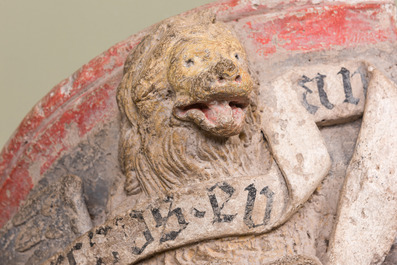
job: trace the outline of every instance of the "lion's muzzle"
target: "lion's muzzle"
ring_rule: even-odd
[[[231,101],[225,100],[214,100],[209,102],[204,102],[188,105],[184,107],[178,107],[174,109],[174,115],[182,120],[188,120],[192,121],[204,130],[209,132],[217,136],[221,136],[226,137],[239,134],[244,124],[245,115],[246,109],[248,105],[246,101],[238,100]]]
[[[245,115],[249,102],[250,95],[253,89],[253,81],[249,73],[247,58],[244,50],[238,40],[229,32],[225,31],[217,35],[204,35],[194,39],[177,42],[174,46],[170,57],[167,78],[175,96],[175,102],[173,108],[173,113],[175,117],[181,120],[193,122],[202,129],[216,136],[227,137],[241,133],[245,120]]]

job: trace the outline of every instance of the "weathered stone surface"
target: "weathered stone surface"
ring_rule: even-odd
[[[287,260],[292,257],[303,256],[315,263],[318,257],[323,262],[332,229],[334,216],[337,208],[339,195],[343,182],[346,169],[351,158],[360,126],[360,120],[352,123],[322,128],[321,132],[333,162],[330,172],[309,200],[303,207],[282,226],[277,229],[265,234],[241,237],[226,238],[201,242],[164,253],[139,263],[140,264],[235,264],[267,264],[282,259]]]
[[[107,263],[114,259],[113,253],[118,253],[120,263],[132,263],[161,251],[205,240],[229,236],[264,233],[285,222],[308,198],[330,169],[330,159],[323,140],[311,116],[302,106],[294,91],[286,92],[285,87],[259,88],[266,99],[264,109],[255,107],[255,100],[264,101],[253,93],[253,82],[249,73],[245,52],[238,41],[225,25],[204,14],[204,17],[176,18],[165,21],[131,53],[125,67],[125,74],[118,91],[118,100],[122,115],[122,126],[120,146],[121,162],[127,177],[126,190],[134,194],[141,192],[138,204],[126,214],[116,217],[74,242],[82,246],[80,250],[69,249],[54,256],[52,262],[73,250],[74,259],[81,263],[94,263],[99,259]],[[267,138],[277,163],[272,162],[263,137]],[[255,206],[257,196],[261,207]],[[159,60],[163,63],[152,63]]]
[[[114,253],[118,253],[120,264],[133,263],[160,251],[204,240],[230,235],[259,234],[270,230],[279,223],[279,219],[283,216],[287,191],[282,177],[273,162],[273,168],[264,176],[248,176],[243,178],[226,180],[219,182],[214,182],[189,188],[183,188],[178,192],[173,193],[171,197],[156,200],[142,201],[136,206],[136,210],[128,211],[126,215],[116,217],[78,239],[73,245],[78,244],[83,247],[79,250],[73,250],[73,256],[77,263],[95,263],[99,258],[105,262],[109,262],[114,259]],[[61,256],[66,256],[67,252],[56,254],[52,260],[56,260]]]
[[[397,143],[396,133],[397,129],[397,86],[389,81],[378,70],[373,70],[373,77],[369,85],[363,121],[354,154],[347,171],[346,179],[340,201],[335,231],[331,240],[330,253],[330,264],[380,264],[388,252],[397,232],[397,189],[396,185]]]
[[[122,150],[128,150],[121,157],[122,164],[117,163],[118,117],[114,92],[121,79],[121,65],[128,51],[138,43],[142,34],[114,47],[58,87],[38,106],[24,125],[26,136],[17,135],[0,162],[0,200],[0,210],[0,223],[10,217],[31,188],[33,197],[40,185],[56,185],[65,175],[77,174],[84,185],[84,197],[94,228],[79,238],[72,232],[64,242],[74,241],[48,262],[63,264],[118,264],[299,264],[328,264],[329,244],[338,207],[338,199],[361,124],[360,117],[364,110],[366,82],[372,82],[369,65],[385,74],[393,83],[397,82],[395,43],[396,36],[395,11],[391,1],[342,3],[287,1],[281,5],[279,1],[266,2],[232,1],[213,5],[217,18],[234,28],[238,42],[229,29],[217,23],[218,29],[211,28],[207,15],[199,15],[197,21],[204,20],[206,30],[200,29],[200,25],[190,25],[189,18],[175,18],[149,29],[150,34],[136,48],[126,66],[125,87],[133,92],[123,98],[128,115],[123,117]],[[17,236],[11,220],[0,232],[20,241],[17,250],[8,245],[8,257],[19,257],[9,262],[26,263],[32,250],[44,244],[39,226],[25,224],[30,233]],[[379,262],[384,257],[393,240],[388,237],[378,247]],[[43,253],[36,251],[37,260],[52,254],[61,248],[51,244]],[[63,229],[53,226],[45,236],[55,239]],[[160,188],[145,193],[144,181],[149,188],[157,178]],[[384,264],[396,264],[392,249]],[[45,203],[40,200],[31,209],[45,207]],[[243,110],[235,115],[229,111],[232,107]],[[4,162],[10,160],[10,166],[3,172]],[[127,183],[121,172],[120,167],[127,176]],[[167,70],[172,60],[173,70]],[[239,53],[245,48],[247,56]],[[26,181],[19,184],[22,175]],[[246,119],[241,123],[243,111]],[[200,32],[204,37],[194,37]],[[331,168],[324,179],[331,161]],[[201,43],[209,47],[207,52]]]
[[[295,69],[279,77],[274,82],[280,87],[293,88],[297,93],[302,104],[309,113],[313,115],[317,124],[321,126],[328,126],[337,123],[344,123],[361,117],[364,109],[365,99],[369,81],[371,77],[367,69],[369,66],[363,62],[351,61],[353,62],[344,61],[336,64],[316,65]]]
[[[324,142],[312,116],[304,109],[295,92],[290,90],[290,87],[281,82],[275,82],[270,86],[264,86],[260,87],[260,94],[258,101],[264,105],[259,106],[259,111],[262,116],[262,124],[261,128],[265,137],[268,141],[271,151],[287,183],[292,209],[287,209],[293,213],[300,206],[304,203],[327,174],[331,165],[331,162]]]
[[[7,230],[2,228],[0,236],[0,246],[3,251],[0,252],[0,259],[3,264],[39,264],[51,256],[53,252],[69,243],[77,236],[86,233],[92,226],[91,219],[89,215],[83,198],[82,181],[78,177],[70,175],[63,178],[60,182],[37,191],[28,199],[26,203],[14,217]]]
[[[345,60],[366,60],[386,73],[389,78],[396,81],[395,53],[393,49],[396,38],[396,32],[394,0],[341,2],[324,1],[236,1],[216,1],[204,8],[215,12],[219,19],[233,27],[249,54],[251,63],[255,66],[254,70],[262,72],[267,76],[264,80],[278,76],[293,68],[318,63],[333,63]],[[2,202],[0,206],[0,224],[4,225],[15,213],[30,191],[57,160],[75,147],[76,139],[94,132],[102,125],[114,120],[117,115],[117,110],[114,98],[114,90],[119,83],[125,58],[130,50],[137,45],[150,29],[140,32],[117,44],[85,65],[74,74],[61,82],[40,101],[26,117],[14,135],[3,149],[0,158],[0,195]]]
[[[98,225],[103,223],[106,219],[107,213],[106,208],[113,184],[117,183],[118,179],[122,174],[117,164],[117,155],[118,149],[115,143],[118,139],[119,129],[119,121],[114,121],[102,127],[102,128],[85,139],[80,141],[69,153],[58,160],[39,182],[40,187],[54,184],[58,182],[60,177],[67,175],[75,175],[80,177],[83,183],[84,189],[84,199],[93,225]]]

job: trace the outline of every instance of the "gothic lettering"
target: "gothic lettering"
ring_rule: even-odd
[[[228,202],[235,190],[234,188],[225,182],[221,183],[218,183],[207,190],[209,191],[208,196],[209,197],[212,208],[213,209],[214,217],[213,223],[220,223],[224,222],[228,223],[232,222],[237,214],[222,214],[221,212],[227,202]],[[214,193],[214,189],[218,188],[229,196],[227,198],[219,207],[219,202]]]

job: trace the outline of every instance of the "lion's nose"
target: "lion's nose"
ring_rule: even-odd
[[[223,58],[215,65],[214,70],[216,77],[217,75],[217,80],[219,83],[223,83],[227,81],[241,82],[241,78],[239,68],[232,60]]]

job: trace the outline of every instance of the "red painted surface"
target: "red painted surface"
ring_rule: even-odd
[[[14,168],[10,175],[13,177],[11,178],[7,178],[2,187],[0,194],[0,220],[2,221],[1,226],[13,216],[18,208],[21,202],[26,198],[33,186],[31,179],[26,169],[26,162],[21,161],[18,167]]]
[[[77,137],[83,137],[95,127],[109,119],[109,115],[114,115],[115,105],[115,91],[126,55],[139,41],[141,33],[123,42],[117,44],[101,55],[95,58],[79,70],[71,77],[64,80],[52,89],[31,111],[22,122],[14,135],[2,151],[0,159],[0,227],[4,225],[16,212],[20,204],[27,196],[33,185],[34,179],[38,179],[59,157],[63,153],[73,146],[66,139],[71,130],[77,130]],[[31,176],[31,169],[33,165],[39,168],[35,176]]]
[[[146,32],[142,32],[114,46],[85,65],[73,75],[56,86],[35,106],[22,122],[16,132],[3,149],[0,155],[0,228],[17,212],[19,206],[26,198],[33,186],[60,156],[74,146],[66,138],[71,135],[83,137],[89,133],[96,127],[109,121],[117,115],[115,99],[115,91],[122,73],[122,65],[128,53],[139,41]],[[393,41],[397,40],[397,29],[393,14],[384,7],[391,1],[374,4],[349,5],[345,4],[331,4],[327,5],[291,0],[281,4],[255,5],[246,1],[231,0],[213,3],[197,9],[211,9],[218,14],[218,19],[235,24],[241,30],[240,35],[244,37],[256,47],[257,56],[264,57],[282,52],[306,52],[327,49],[349,47],[364,44],[373,44],[381,42]],[[261,14],[274,14],[265,16]]]
[[[260,17],[253,19],[248,19],[245,23],[245,30],[249,33],[247,37],[257,45],[257,55],[266,56],[279,51],[309,51],[322,50],[337,46],[348,47],[356,46],[362,44],[374,44],[380,42],[396,40],[396,29],[393,17],[389,16],[385,16],[385,12],[381,4],[372,4],[344,5],[341,4],[337,5],[327,5],[319,7],[315,7],[305,8],[297,12],[278,18],[266,21]]]

